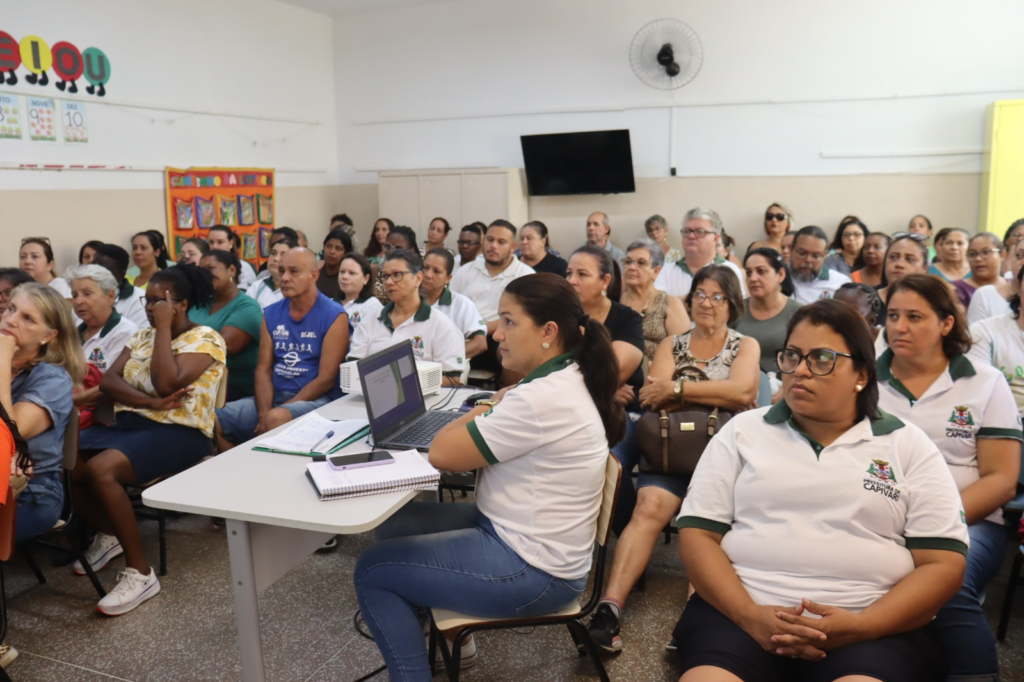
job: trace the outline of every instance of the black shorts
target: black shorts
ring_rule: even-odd
[[[749,635],[724,615],[695,594],[687,605],[674,631],[684,671],[700,666],[713,666],[730,672],[746,682],[831,682],[846,675],[861,675],[876,678],[885,682],[944,682],[946,678],[945,659],[938,639],[931,626],[875,640],[852,644],[829,653],[825,659],[815,662],[781,657],[766,651]]]

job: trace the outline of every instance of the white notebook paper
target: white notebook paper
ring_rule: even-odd
[[[336,446],[342,443],[368,427],[368,421],[364,419],[354,419],[338,421],[329,420],[314,411],[296,420],[278,434],[259,440],[253,448],[276,452],[296,454],[321,454],[329,452]]]
[[[363,496],[388,492],[411,490],[429,490],[436,489],[439,483],[440,474],[418,451],[389,451],[394,458],[394,463],[336,471],[326,462],[313,462],[307,465],[307,477],[322,500]]]

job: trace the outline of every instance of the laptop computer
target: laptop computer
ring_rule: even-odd
[[[461,416],[459,412],[428,411],[425,406],[411,342],[406,341],[356,361],[374,445],[379,448],[428,450],[435,434],[443,427]]]

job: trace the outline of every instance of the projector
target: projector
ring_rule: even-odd
[[[420,386],[423,395],[437,394],[441,391],[442,383],[442,367],[441,363],[417,360],[416,363]],[[339,379],[340,388],[347,394],[362,395],[362,389],[356,360],[340,364]]]

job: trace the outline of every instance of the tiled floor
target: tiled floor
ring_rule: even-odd
[[[58,682],[240,680],[225,531],[214,531],[206,518],[184,516],[169,522],[169,575],[162,580],[163,592],[131,614],[114,619],[99,616],[93,609],[96,596],[86,578],[73,578],[65,568],[48,567],[47,557],[41,557],[49,582],[39,586],[23,561],[16,557],[5,570],[10,626],[7,640],[22,654],[7,670],[15,682],[54,681]],[[372,538],[365,535],[345,537],[335,554],[313,556],[269,589],[260,599],[267,678],[274,682],[350,682],[382,665],[374,644],[356,634],[352,621],[356,608],[351,581],[355,559]],[[605,661],[612,680],[666,682],[678,679],[679,673],[662,648],[682,608],[687,583],[673,544],[658,544],[645,591],[631,596],[623,626],[626,651]],[[462,676],[467,681],[522,682],[597,679],[588,661],[577,657],[565,628],[548,628],[530,632],[479,633],[480,663]],[[1024,682],[1024,594],[1022,590],[1006,643],[1000,646],[1004,682]],[[994,626],[1001,605],[1010,559],[989,589],[986,609]],[[156,558],[156,523],[142,522],[152,560]],[[110,587],[115,578],[117,559],[100,577]]]

